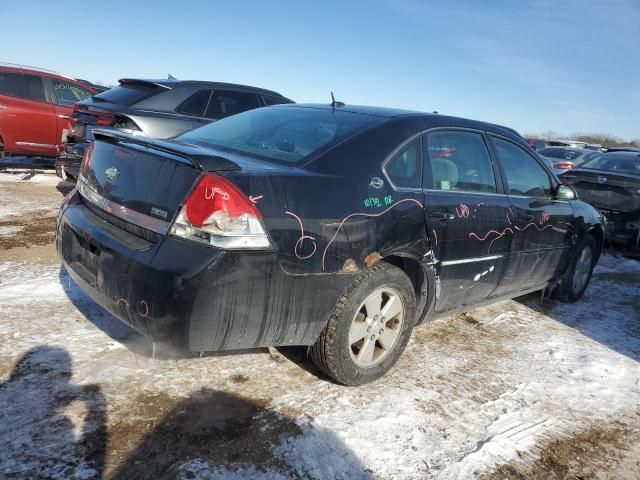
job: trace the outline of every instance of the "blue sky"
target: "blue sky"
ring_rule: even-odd
[[[5,2],[0,8],[2,35],[0,61],[22,63],[58,70],[69,75],[112,84],[122,77],[164,78],[168,72],[179,78],[225,81],[271,88],[299,102],[328,102],[330,89],[345,103],[378,105],[433,111],[509,125],[521,132],[595,132],[615,134],[627,139],[640,138],[640,0],[539,0],[432,1],[406,0],[314,1],[308,0],[267,2],[237,0],[225,2],[183,0],[179,2]]]

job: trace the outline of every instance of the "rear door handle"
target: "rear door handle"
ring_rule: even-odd
[[[6,106],[2,105],[0,105],[0,110],[6,110],[7,108]]]
[[[454,215],[446,212],[432,212],[429,217],[429,218],[433,220],[446,221],[452,220],[456,217]]]

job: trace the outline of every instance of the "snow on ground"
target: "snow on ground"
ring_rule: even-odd
[[[0,477],[103,478],[242,478],[457,479],[490,474],[500,465],[532,466],[548,443],[612,425],[640,433],[640,262],[609,255],[602,258],[584,300],[575,304],[540,304],[538,296],[505,302],[416,328],[407,350],[393,371],[379,382],[356,388],[340,387],[319,376],[302,349],[281,349],[277,356],[264,349],[191,357],[160,349],[154,353],[150,342],[93,303],[58,265],[26,261],[0,263]],[[638,450],[640,436],[624,440]],[[625,470],[616,478],[634,478],[633,470]]]
[[[30,173],[12,173],[0,172],[0,220],[4,220],[12,216],[21,215],[36,210],[51,212],[56,211],[59,205],[59,200],[54,198],[53,202],[51,192],[55,192],[55,187],[59,184],[61,179],[54,174]],[[26,190],[24,187],[34,187]],[[20,195],[16,194],[20,188]]]

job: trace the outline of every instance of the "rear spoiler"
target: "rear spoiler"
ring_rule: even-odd
[[[124,78],[117,81],[122,85],[136,85],[150,87],[158,87],[163,88],[169,90],[172,88],[165,83],[160,83],[160,81],[138,79]]]
[[[92,131],[96,140],[106,141],[112,143],[121,142],[139,145],[146,147],[178,157],[200,170],[207,171],[237,171],[241,169],[234,161],[209,153],[205,150],[192,146],[169,141],[128,134],[115,129],[93,129]]]

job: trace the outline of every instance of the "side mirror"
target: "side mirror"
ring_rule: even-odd
[[[556,193],[556,199],[561,200],[574,200],[578,198],[576,191],[571,187],[567,185],[562,184],[558,186]]]

